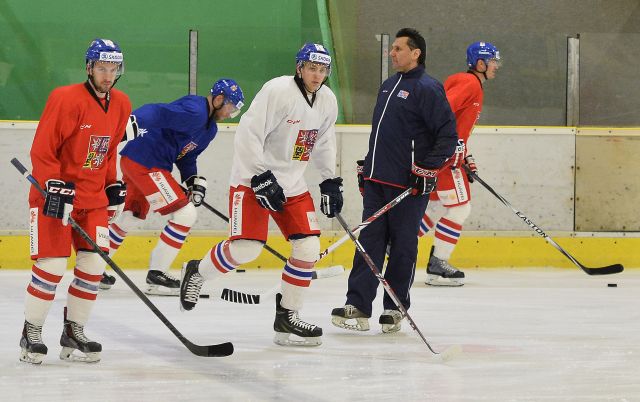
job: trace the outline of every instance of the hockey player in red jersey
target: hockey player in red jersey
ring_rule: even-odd
[[[121,152],[120,168],[128,188],[124,210],[119,219],[111,223],[109,228],[111,255],[119,248],[128,233],[147,218],[149,212],[156,212],[167,217],[167,221],[151,254],[144,293],[151,295],[179,295],[179,281],[168,273],[171,264],[179,252],[197,218],[197,208],[204,201],[207,185],[206,179],[197,171],[197,159],[215,137],[218,131],[218,122],[239,114],[244,102],[243,91],[233,79],[220,79],[213,84],[208,96],[187,95],[169,103],[146,104],[135,110],[131,116],[127,131],[127,137],[131,137]],[[180,184],[171,174],[174,164],[179,170],[184,187],[188,189],[187,194],[183,192]],[[99,287],[109,289],[116,279],[105,273]]]
[[[319,227],[313,201],[304,178],[304,172],[311,159],[320,173],[321,211],[330,218],[342,210],[342,179],[335,176],[336,158],[335,122],[337,117],[337,100],[331,89],[323,85],[331,71],[331,57],[323,45],[307,43],[296,54],[296,75],[277,77],[267,82],[258,93],[241,119],[235,134],[233,165],[231,170],[229,203],[230,217],[230,238],[217,244],[204,255],[202,260],[191,260],[183,267],[180,297],[182,310],[190,310],[194,308],[204,281],[232,271],[241,264],[249,263],[258,257],[267,239],[269,218],[272,217],[292,247],[291,255],[282,270],[281,282],[282,294],[276,294],[276,316],[273,327],[276,333],[274,343],[281,345],[301,345],[316,346],[321,344],[322,328],[302,321],[298,315],[311,280],[313,268],[320,252]]]
[[[468,71],[455,74],[447,78],[444,84],[446,95],[456,119],[456,127],[460,140],[450,169],[445,169],[438,175],[436,189],[430,196],[430,202],[422,219],[419,236],[422,236],[435,226],[434,245],[431,250],[427,270],[427,279],[426,284],[436,286],[463,286],[465,277],[464,273],[451,265],[448,261],[459,239],[464,221],[469,215],[471,208],[470,202],[471,198],[469,184],[471,180],[461,167],[464,162],[473,172],[477,171],[475,161],[468,149],[467,143],[475,124],[481,113],[483,101],[483,82],[494,79],[500,66],[500,54],[497,48],[489,42],[474,42],[467,48],[467,57]],[[437,204],[442,204],[446,212],[438,219]]]
[[[33,187],[29,195],[30,217],[30,252],[33,262],[31,279],[28,285],[25,304],[25,319],[21,341],[21,361],[39,364],[47,353],[41,334],[44,323],[67,265],[72,246],[76,253],[74,278],[69,287],[64,315],[64,324],[60,342],[62,349],[59,358],[76,361],[95,362],[100,360],[101,344],[90,340],[84,335],[84,327],[88,320],[98,292],[98,286],[105,263],[89,244],[73,231],[67,220],[71,217],[105,251],[109,250],[108,222],[116,216],[124,202],[126,187],[116,176],[116,147],[122,138],[132,108],[127,94],[112,88],[124,71],[123,53],[117,43],[107,39],[95,39],[86,51],[85,63],[88,80],[83,83],[59,87],[52,91],[47,101],[36,131],[30,154],[33,168],[32,174],[46,191],[45,198]]]

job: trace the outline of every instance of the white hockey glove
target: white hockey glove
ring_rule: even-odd
[[[114,183],[107,186],[105,190],[108,200],[108,204],[107,208],[108,214],[108,219],[109,223],[114,222],[122,213],[124,209],[124,205],[127,191],[126,184],[119,180]]]
[[[283,190],[278,183],[276,178],[270,170],[267,171],[259,175],[254,175],[251,181],[251,187],[255,194],[257,200],[263,208],[273,211],[281,211],[286,200]]]
[[[193,175],[188,178],[184,183],[187,188],[187,194],[190,200],[196,207],[200,206],[203,202],[206,194],[207,184],[205,177]]]
[[[64,226],[68,225],[68,220],[73,208],[73,202],[75,195],[75,187],[74,183],[53,179],[49,179],[46,183],[46,193],[43,214],[50,217],[61,219]]]

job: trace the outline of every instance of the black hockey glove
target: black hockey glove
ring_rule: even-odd
[[[122,214],[124,207],[125,199],[127,191],[126,184],[119,180],[105,187],[105,191],[108,199],[108,203],[107,212],[108,210],[109,223],[114,221]]]
[[[411,176],[410,181],[410,185],[413,190],[411,194],[415,196],[420,196],[428,194],[433,191],[436,185],[438,169],[430,169],[421,167],[414,163],[412,166]]]
[[[206,192],[207,187],[207,183],[205,178],[201,176],[192,175],[184,182],[187,188],[187,194],[191,202],[197,207],[201,205],[204,200]]]
[[[336,213],[340,213],[343,205],[342,186],[343,179],[340,177],[336,177],[336,178],[324,180],[320,185],[321,199],[321,203],[320,205],[322,213],[329,218],[333,218]]]
[[[267,171],[259,175],[254,175],[251,181],[251,186],[260,205],[264,208],[273,211],[281,211],[286,200],[283,190],[277,182],[277,180],[270,170]]]
[[[356,170],[357,174],[357,178],[358,186],[361,196],[364,196],[364,173],[363,175],[364,169],[364,160],[357,160],[356,162],[357,166]]]
[[[478,170],[476,165],[475,160],[472,155],[469,155],[464,158],[464,163],[469,169],[469,170],[475,174],[477,174]],[[467,174],[467,176],[469,183],[473,183],[474,181],[473,176],[469,174]]]
[[[70,182],[66,183],[62,180],[50,179],[46,183],[46,191],[45,202],[43,211],[44,215],[62,220],[62,224],[66,226],[70,215],[73,209],[73,202],[75,195],[75,184]]]

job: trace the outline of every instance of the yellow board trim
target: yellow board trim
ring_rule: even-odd
[[[471,235],[462,237],[450,262],[461,269],[507,267],[511,268],[530,267],[545,267],[576,268],[571,262],[553,247],[540,238],[528,236],[515,237],[475,236]],[[553,237],[558,244],[583,264],[590,267],[595,267],[621,263],[627,268],[640,268],[640,237]],[[130,235],[114,257],[114,261],[123,269],[143,269],[147,267],[150,253],[157,241],[158,236],[144,236]],[[29,257],[29,247],[28,236],[22,235],[0,236],[0,269],[30,269],[32,262]],[[221,236],[189,236],[172,267],[178,270],[182,262],[202,258],[211,247],[227,237]],[[348,269],[351,267],[355,248],[350,240],[320,261],[318,267],[341,265]],[[280,268],[284,263],[264,249],[259,258],[243,267],[247,269],[268,268]],[[431,236],[419,239],[418,269],[425,268],[432,240]],[[282,236],[271,235],[269,239],[269,245],[286,257],[290,254],[290,246]],[[321,237],[321,250],[325,249],[342,235],[338,235],[333,237]],[[72,254],[69,263],[69,268],[73,266],[75,259]]]

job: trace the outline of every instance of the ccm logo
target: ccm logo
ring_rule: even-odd
[[[300,122],[299,118],[298,120],[292,120],[290,119],[286,121],[286,123],[291,124],[296,124],[300,123]]]
[[[58,193],[62,195],[75,195],[75,191],[74,189],[62,188],[51,187],[51,188],[46,191],[52,194],[54,194]]]

